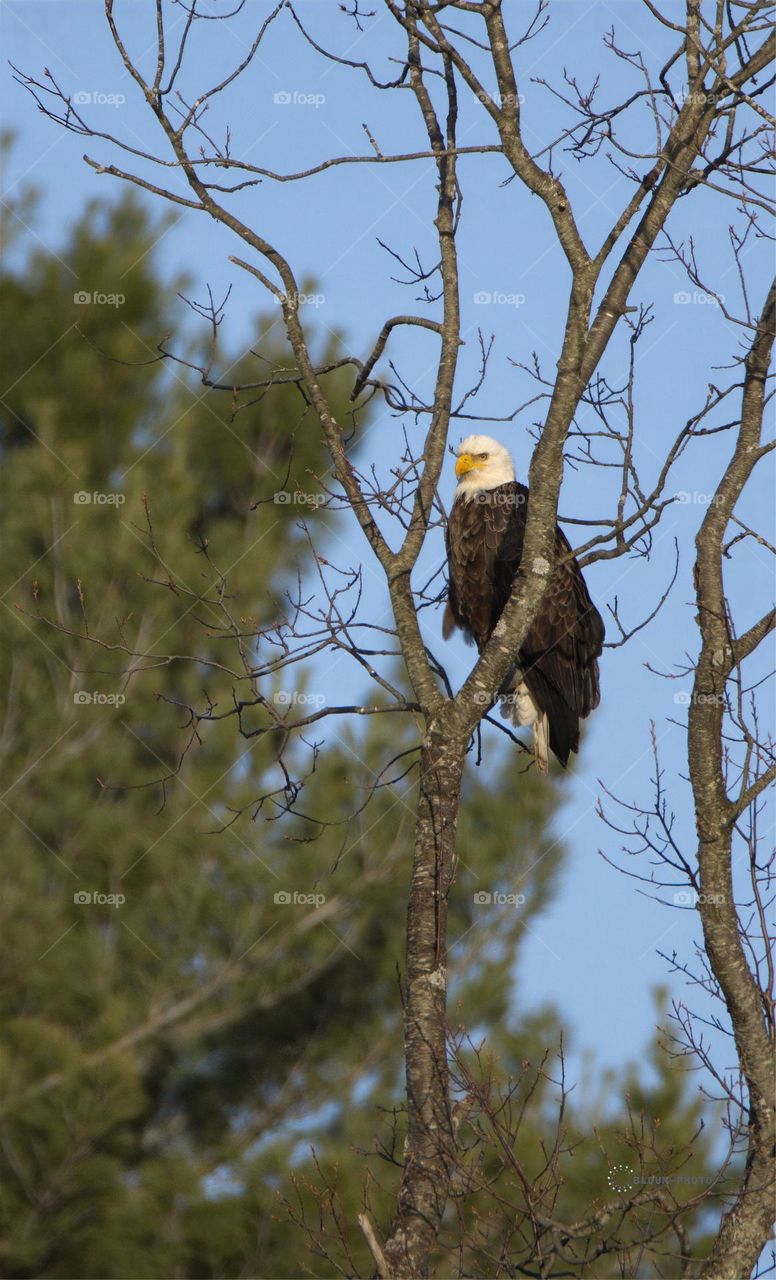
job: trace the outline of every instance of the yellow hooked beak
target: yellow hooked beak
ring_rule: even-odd
[[[458,458],[456,462],[455,469],[456,475],[459,479],[474,469],[483,465],[469,453],[462,453]]]

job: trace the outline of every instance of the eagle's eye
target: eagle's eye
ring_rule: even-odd
[[[483,452],[478,455],[480,460],[486,460],[489,458],[489,454],[487,452]]]

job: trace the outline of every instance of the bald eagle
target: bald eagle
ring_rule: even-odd
[[[516,725],[533,727],[535,758],[540,773],[548,770],[548,746],[565,767],[570,753],[579,749],[579,722],[597,706],[600,698],[598,660],[604,641],[604,624],[590,597],[577,562],[572,558],[557,566],[550,577],[539,611],[500,690],[502,714]],[[460,443],[455,467],[458,482],[446,532],[449,584],[442,632],[446,640],[457,626],[482,652],[503,612],[520,565],[529,496],[528,488],[516,481],[512,457],[504,446],[488,436],[473,435]],[[556,550],[559,557],[570,553],[570,545],[560,529],[556,529]]]

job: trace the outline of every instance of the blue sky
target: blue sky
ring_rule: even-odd
[[[697,649],[691,588],[693,538],[729,452],[727,435],[687,450],[667,490],[686,498],[665,512],[650,561],[617,560],[592,566],[585,575],[602,613],[616,601],[630,626],[647,616],[671,576],[675,537],[682,554],[678,579],[668,604],[624,649],[606,650],[602,666],[603,701],[563,787],[568,798],[555,824],[570,853],[556,900],[534,927],[520,961],[520,999],[561,1006],[577,1052],[592,1050],[600,1066],[616,1066],[639,1055],[654,1029],[653,988],[670,980],[657,948],[691,959],[700,928],[695,913],[656,904],[597,855],[616,856],[619,842],[594,814],[602,783],[626,800],[652,801],[649,721],[653,720],[680,841],[687,852],[694,848],[694,823],[684,764],[685,708],[675,698],[691,687],[691,679],[664,681],[649,673],[646,664],[667,672]],[[401,273],[376,240],[427,265],[435,259],[433,167],[426,161],[403,165],[337,167],[302,184],[265,182],[234,197],[230,207],[288,255],[299,279],[310,276],[323,301],[308,310],[320,330],[341,333],[354,355],[366,355],[387,316],[411,310],[437,317],[391,277]],[[552,377],[562,331],[568,272],[542,204],[509,178],[502,158],[462,158],[461,291],[465,340],[458,383],[461,392],[476,378],[479,328],[495,337],[489,379],[473,405],[484,415],[505,416],[537,392],[520,365],[536,353],[545,376]],[[305,44],[288,13],[282,13],[226,105],[214,105],[207,127],[217,133],[231,123],[234,154],[277,171],[298,170],[331,156],[369,153],[366,124],[384,153],[427,147],[411,94],[379,94],[360,72],[327,64]],[[679,266],[654,253],[631,296],[631,303],[652,303],[654,318],[639,346],[635,400],[638,460],[647,484],[657,475],[666,445],[703,402],[709,381],[723,385],[740,336],[708,298],[694,289]],[[100,7],[81,0],[6,0],[1,12],[6,55],[33,75],[48,67],[65,90],[92,95],[84,111],[96,128],[118,134],[135,146],[164,146],[164,140],[110,42]],[[632,68],[602,47],[602,35],[613,26],[620,49],[639,50],[656,73],[674,46],[634,0],[611,3],[553,0],[546,32],[516,54],[527,144],[537,152],[566,122],[566,110],[535,78],[562,88],[564,67],[587,87],[602,73],[601,102],[612,102],[637,86]],[[117,180],[96,174],[80,160],[85,150],[100,161],[121,163],[110,144],[66,133],[45,119],[7,73],[1,87],[5,120],[19,135],[3,183],[11,195],[26,181],[41,188],[42,202],[31,234],[58,251],[66,228],[91,197],[119,195]],[[178,208],[158,250],[166,272],[184,268],[194,279],[193,296],[232,291],[226,325],[228,339],[246,341],[253,316],[268,304],[253,280],[227,260],[245,248],[207,218]],[[702,191],[676,208],[671,228],[676,240],[694,239],[711,286],[740,311],[737,275],[727,236],[734,203]],[[605,150],[584,166],[559,149],[554,155],[588,246],[596,249],[631,188],[606,159]],[[390,78],[398,48],[391,20],[381,9],[361,36],[335,5],[303,0],[298,10],[318,40],[355,61],[369,56],[379,77]],[[226,24],[202,24],[181,82],[184,96],[195,95],[242,59],[263,2]],[[754,620],[771,594],[766,555],[750,543],[739,548],[730,568],[731,599],[742,630]],[[567,469],[560,512],[590,519],[611,514],[616,491],[612,474]],[[416,329],[396,332],[387,351],[409,383],[428,395],[435,369],[436,337]],[[382,409],[361,441],[361,457],[386,475],[402,454],[401,422]],[[153,6],[117,2],[115,12],[131,50],[148,70],[155,40]],[[369,617],[384,615],[386,594],[359,530],[350,523],[336,542],[341,559],[365,564]],[[530,457],[537,405],[491,431],[510,446],[523,477]],[[427,642],[446,661],[454,684],[462,683],[472,663],[471,649],[441,642],[441,614],[424,613]],[[495,132],[479,103],[463,100],[459,142],[494,143]],[[614,384],[623,382],[628,354],[627,333],[620,325],[601,368]],[[757,309],[769,256],[767,245],[753,239],[744,256],[751,274],[753,307]],[[752,486],[747,512],[771,510],[772,469]],[[442,561],[439,532],[418,566],[417,582]],[[633,151],[649,151],[654,136],[625,126]],[[156,171],[174,192],[186,190],[172,170]],[[455,481],[448,462],[441,492],[448,501]],[[81,282],[78,286],[113,291],[115,281]],[[171,11],[170,33],[181,27],[183,10]],[[669,983],[680,1000],[689,995],[674,977]],[[323,670],[314,677],[325,687],[335,674]],[[406,420],[414,445],[422,429]],[[470,429],[453,426],[452,441]]]

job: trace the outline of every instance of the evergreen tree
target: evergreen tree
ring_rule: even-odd
[[[320,749],[305,793],[307,820],[255,799],[275,784],[274,736],[240,737],[233,717],[212,721],[201,736],[185,711],[204,696],[224,711],[248,681],[241,663],[295,575],[311,567],[297,508],[271,501],[279,487],[306,489],[323,460],[313,432],[297,431],[306,411],[293,387],[277,386],[232,419],[229,402],[156,357],[183,281],[159,281],[153,249],[163,228],[134,200],[89,207],[57,256],[22,244],[0,283],[4,312],[15,317],[0,359],[5,394],[1,425],[5,621],[1,663],[5,837],[0,909],[2,959],[0,1257],[5,1274],[17,1276],[199,1276],[333,1274],[333,1265],[369,1274],[372,1264],[355,1224],[366,1186],[376,1219],[390,1212],[402,1142],[400,1016],[398,986],[415,788],[415,727],[394,717],[366,719]],[[513,758],[500,774],[469,771],[450,923],[457,963],[453,1005],[463,1028],[460,1060],[473,1081],[487,1063],[472,1047],[484,1036],[526,1097],[520,1150],[538,1178],[555,1092],[544,1075],[528,1097],[530,1071],[560,1036],[554,1011],[515,1021],[514,961],[526,928],[549,900],[564,852],[551,833],[556,791],[525,774],[517,791]],[[568,1122],[576,1162],[560,1193],[566,1214],[607,1190],[602,1148],[615,1150],[626,1113],[620,1096],[572,1109]],[[692,1144],[698,1114],[659,1058],[655,1086],[630,1080],[631,1105],[660,1128],[661,1151]],[[482,1189],[461,1204],[470,1241],[462,1273],[486,1275],[499,1238],[510,1234],[509,1212]],[[475,1168],[506,1184],[490,1134],[465,1111],[462,1126]],[[310,1254],[302,1224],[312,1225],[324,1203],[323,1252]],[[440,1267],[456,1267],[455,1210],[440,1249]],[[81,293],[125,296],[120,305],[79,301]],[[275,900],[290,891],[315,896],[316,905]],[[249,369],[250,357],[227,352],[223,364]],[[704,1169],[708,1148],[694,1139],[695,1167]],[[393,756],[368,807],[360,801]],[[506,903],[476,901],[481,893],[513,895]],[[341,1240],[333,1205],[347,1227]]]

